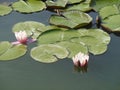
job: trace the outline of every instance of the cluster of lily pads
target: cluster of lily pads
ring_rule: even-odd
[[[107,49],[107,47],[110,42],[110,37],[108,33],[101,29],[97,28],[92,28],[86,29],[85,27],[91,23],[93,19],[87,12],[93,11],[98,13],[99,21],[101,20],[100,25],[103,29],[108,30],[111,32],[119,32],[120,30],[120,19],[119,21],[120,15],[120,10],[119,6],[120,4],[120,0],[20,0],[16,2],[12,2],[10,5],[4,4],[0,4],[0,16],[3,16],[13,11],[13,10],[18,12],[21,13],[31,13],[45,10],[49,10],[57,13],[53,15],[52,14],[49,20],[50,25],[46,25],[40,22],[32,21],[20,22],[14,25],[12,29],[14,33],[22,31],[24,31],[27,33],[27,37],[36,40],[37,46],[33,47],[30,52],[30,55],[34,60],[46,63],[51,63],[66,58],[71,58],[73,57],[80,52],[86,54],[90,53],[96,55],[103,54]],[[0,44],[0,60],[13,60],[26,54],[28,44],[12,44],[11,42],[7,41],[1,41]]]

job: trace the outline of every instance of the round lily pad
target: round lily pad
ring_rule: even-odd
[[[79,10],[84,12],[89,11],[93,8],[90,7],[91,0],[85,0],[77,4],[71,5],[73,6],[69,6],[64,10]]]
[[[87,54],[88,54],[88,50],[86,46],[82,44],[78,43],[71,42],[67,41],[64,41],[57,44],[68,49],[69,53],[70,53],[68,57],[71,58],[80,52]]]
[[[34,60],[45,63],[52,63],[58,61],[60,59],[66,58],[67,57],[69,53],[67,49],[58,45],[48,44],[43,44],[45,45],[40,45],[36,47],[34,47],[31,51],[31,56]]]
[[[22,13],[30,13],[40,11],[46,8],[46,6],[44,2],[37,0],[20,0],[18,1],[13,3],[12,5],[13,9]]]
[[[89,24],[92,20],[92,18],[86,13],[76,10],[72,11],[70,11],[64,12],[61,16],[57,15],[52,15],[50,18],[50,22],[51,24],[64,27],[75,28],[81,27]]]
[[[12,10],[12,8],[6,5],[0,4],[0,16],[3,16],[10,13]]]
[[[79,35],[79,33],[75,30],[66,30],[66,31],[58,29],[53,30],[47,31],[41,34],[38,39],[38,43],[41,44],[47,44],[52,43],[50,44],[59,42],[69,40],[72,38],[80,36]]]
[[[119,10],[117,6],[116,5],[113,5],[104,7],[102,9],[101,8],[99,12],[101,19],[104,19],[112,15],[119,14]]]
[[[102,24],[101,24],[104,29],[109,31],[112,32],[120,32],[120,22],[119,18],[120,20],[120,15],[119,14],[117,15],[110,16],[102,21]]]
[[[108,45],[110,41],[110,37],[109,34],[108,34],[102,30],[98,29],[90,29],[86,30],[79,30],[78,32],[80,33],[80,37],[78,38],[74,38],[70,40],[73,42],[80,43],[88,47],[88,51],[95,55],[101,54],[105,52],[107,49],[107,45]]]
[[[17,45],[13,45],[10,43],[6,41],[2,42],[0,44],[0,60],[4,60],[2,61],[7,60],[13,60],[24,55],[25,54],[27,50],[25,45],[20,45],[22,44]]]

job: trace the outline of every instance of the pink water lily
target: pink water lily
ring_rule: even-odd
[[[89,60],[89,56],[90,55],[86,54],[80,52],[72,58],[73,60],[74,65],[78,67],[82,67],[86,66]]]
[[[20,42],[22,44],[26,44],[28,39],[27,34],[25,31],[18,31],[20,32],[15,32],[15,36],[19,43]]]

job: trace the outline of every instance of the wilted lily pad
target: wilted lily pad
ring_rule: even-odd
[[[79,3],[68,7],[66,10],[78,10],[86,12],[86,11],[90,11],[92,8],[90,6],[91,0],[84,0],[86,1],[82,2]]]
[[[35,47],[31,50],[31,57],[37,61],[45,63],[52,63],[58,61],[58,59],[62,59],[67,57],[69,53],[66,48],[56,45],[50,44],[46,44],[42,45]]]
[[[102,19],[104,19],[112,15],[119,14],[120,13],[118,7],[115,5],[111,5],[113,6],[108,6],[104,7],[101,9],[100,9],[99,13]]]
[[[18,44],[20,45],[13,45],[10,43],[6,41],[2,42],[0,44],[0,60],[12,60],[22,56],[26,53],[27,49],[26,51],[26,46],[24,45]]]
[[[79,11],[66,11],[68,12],[64,12],[61,16],[55,15],[51,16],[50,19],[50,23],[58,26],[67,27],[72,28],[76,28],[84,26],[88,24],[92,21],[92,18],[86,13]]]
[[[82,44],[78,43],[74,43],[69,41],[65,41],[57,43],[59,45],[68,49],[69,53],[70,53],[68,57],[71,58],[80,52],[87,54],[88,52],[88,50],[86,46]]]
[[[117,15],[109,16],[109,17],[103,20],[102,24],[101,24],[104,29],[105,27],[105,29],[110,31],[113,32],[120,32],[120,22],[119,18],[120,20],[120,15],[119,14]]]
[[[4,5],[0,4],[0,16],[3,16],[10,13],[12,10],[12,8],[6,5]]]
[[[45,30],[45,25],[41,23],[33,21],[27,21],[25,22],[20,22],[14,25],[13,28],[13,32],[24,31],[26,31],[27,35],[30,36],[32,35],[34,39],[35,38],[36,39],[41,33],[41,32]]]
[[[46,7],[45,3],[39,0],[20,0],[18,1],[13,3],[12,5],[13,9],[22,13],[28,13],[40,11],[46,8]]]

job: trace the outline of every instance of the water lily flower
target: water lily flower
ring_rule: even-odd
[[[18,31],[20,32],[15,32],[15,36],[19,43],[20,42],[22,44],[26,44],[28,39],[27,34],[25,31]]]
[[[77,67],[85,67],[87,64],[89,59],[89,55],[87,54],[85,54],[80,52],[72,58],[73,60],[74,65]]]
[[[15,36],[17,40],[18,41],[12,42],[13,45],[22,44],[28,44],[36,41],[36,39],[30,38],[28,38],[27,33],[24,31],[18,31],[20,32],[15,32]]]

